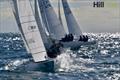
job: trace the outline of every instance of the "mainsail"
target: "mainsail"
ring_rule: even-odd
[[[39,29],[34,16],[31,8],[29,0],[13,0],[14,5],[16,14],[17,14],[18,18],[17,21],[18,19],[20,23],[18,23],[22,26],[18,26],[22,28],[21,29],[20,31],[23,31],[20,33],[24,33],[21,35],[25,37],[24,38],[26,42],[28,45],[30,51],[32,55],[35,62],[37,62],[46,60],[45,58],[47,54],[46,53],[45,47],[44,46],[43,41],[40,34]]]
[[[61,24],[58,18],[57,17],[57,16],[52,6],[51,5],[50,1],[48,0],[38,0],[39,5],[40,6],[38,7],[44,11],[40,13],[43,14],[45,14],[45,17],[44,16],[41,18],[45,18],[48,24],[50,26],[48,26],[50,31],[51,37],[55,38],[55,39],[59,40],[64,37],[66,33],[63,26]],[[41,10],[40,9],[40,11],[41,11]]]
[[[69,32],[70,33],[76,35],[82,35],[81,29],[80,28],[76,20],[75,19],[75,18],[72,13],[68,4],[67,0],[62,0],[63,7],[64,11],[67,24]]]

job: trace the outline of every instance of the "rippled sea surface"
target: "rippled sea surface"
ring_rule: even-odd
[[[16,68],[19,67],[25,63],[31,62],[30,61],[31,57],[26,51],[22,40],[19,34],[11,33],[1,33],[0,36],[0,80],[120,80],[120,33],[113,33],[115,34],[107,33],[87,33],[90,37],[91,35],[91,40],[96,40],[97,42],[97,44],[93,45],[84,45],[77,51],[72,51],[68,49],[61,55],[57,58],[57,60],[56,64],[58,63],[60,64],[56,65],[56,72],[52,73],[47,72],[35,71],[16,71]]]

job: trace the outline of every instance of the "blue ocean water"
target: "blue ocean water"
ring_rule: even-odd
[[[56,59],[56,70],[54,73],[37,71],[26,71],[22,70],[20,71],[16,71],[17,67],[19,67],[26,64],[23,63],[27,63],[30,62],[31,57],[27,52],[24,45],[22,40],[20,36],[20,34],[14,33],[1,33],[0,36],[0,80],[120,80],[120,33],[85,33],[88,34],[90,37],[91,35],[91,40],[96,40],[97,42],[97,44],[93,45],[84,45],[77,51],[72,51],[68,49],[61,55]]]

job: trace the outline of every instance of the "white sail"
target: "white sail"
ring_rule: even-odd
[[[44,15],[45,12],[46,16],[47,17],[43,17],[46,18],[49,26],[48,25],[50,32],[50,33],[53,38],[55,38],[59,40],[63,37],[64,37],[66,33],[63,26],[61,24],[58,18],[57,17],[57,16],[52,6],[51,5],[49,0],[38,0],[39,5],[40,9],[43,9],[44,11],[44,13],[42,11],[41,14],[43,13]]]
[[[68,4],[67,0],[62,0],[63,7],[64,11],[67,24],[69,32],[70,33],[76,35],[82,35],[82,32],[76,20],[75,19],[75,18],[72,13]]]
[[[29,0],[15,0],[13,1],[15,6],[17,10],[16,11],[19,16],[20,24],[21,24],[21,28],[23,32],[22,36],[23,35],[24,35],[30,51],[32,55],[35,62],[36,62],[47,60],[45,58],[47,54],[46,55],[46,51],[41,37],[38,27],[38,26],[37,24],[31,8]]]
[[[27,43],[26,42],[25,36],[22,34],[24,34],[21,28],[20,22],[19,21],[17,17],[16,18],[16,13],[15,12],[13,13],[18,26],[20,31],[20,34],[24,36],[21,36],[25,45],[27,52],[30,53],[30,51]]]

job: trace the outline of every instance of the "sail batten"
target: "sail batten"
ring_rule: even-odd
[[[70,34],[78,35],[82,35],[82,32],[76,20],[75,19],[74,15],[73,15],[71,10],[68,4],[67,0],[62,0],[63,7],[64,11],[67,24],[68,28]]]
[[[17,15],[16,16],[17,18],[15,19],[19,20],[17,22],[22,26],[17,26],[20,27],[20,30],[22,34],[22,36],[24,36],[25,41],[27,44],[29,48],[30,52],[32,55],[35,62],[43,61],[47,59],[45,58],[47,54],[46,55],[46,50],[44,46],[42,38],[40,34],[39,29],[34,16],[33,13],[32,9],[31,8],[29,0],[13,0],[14,5],[16,5],[13,7],[16,7],[15,11]]]

